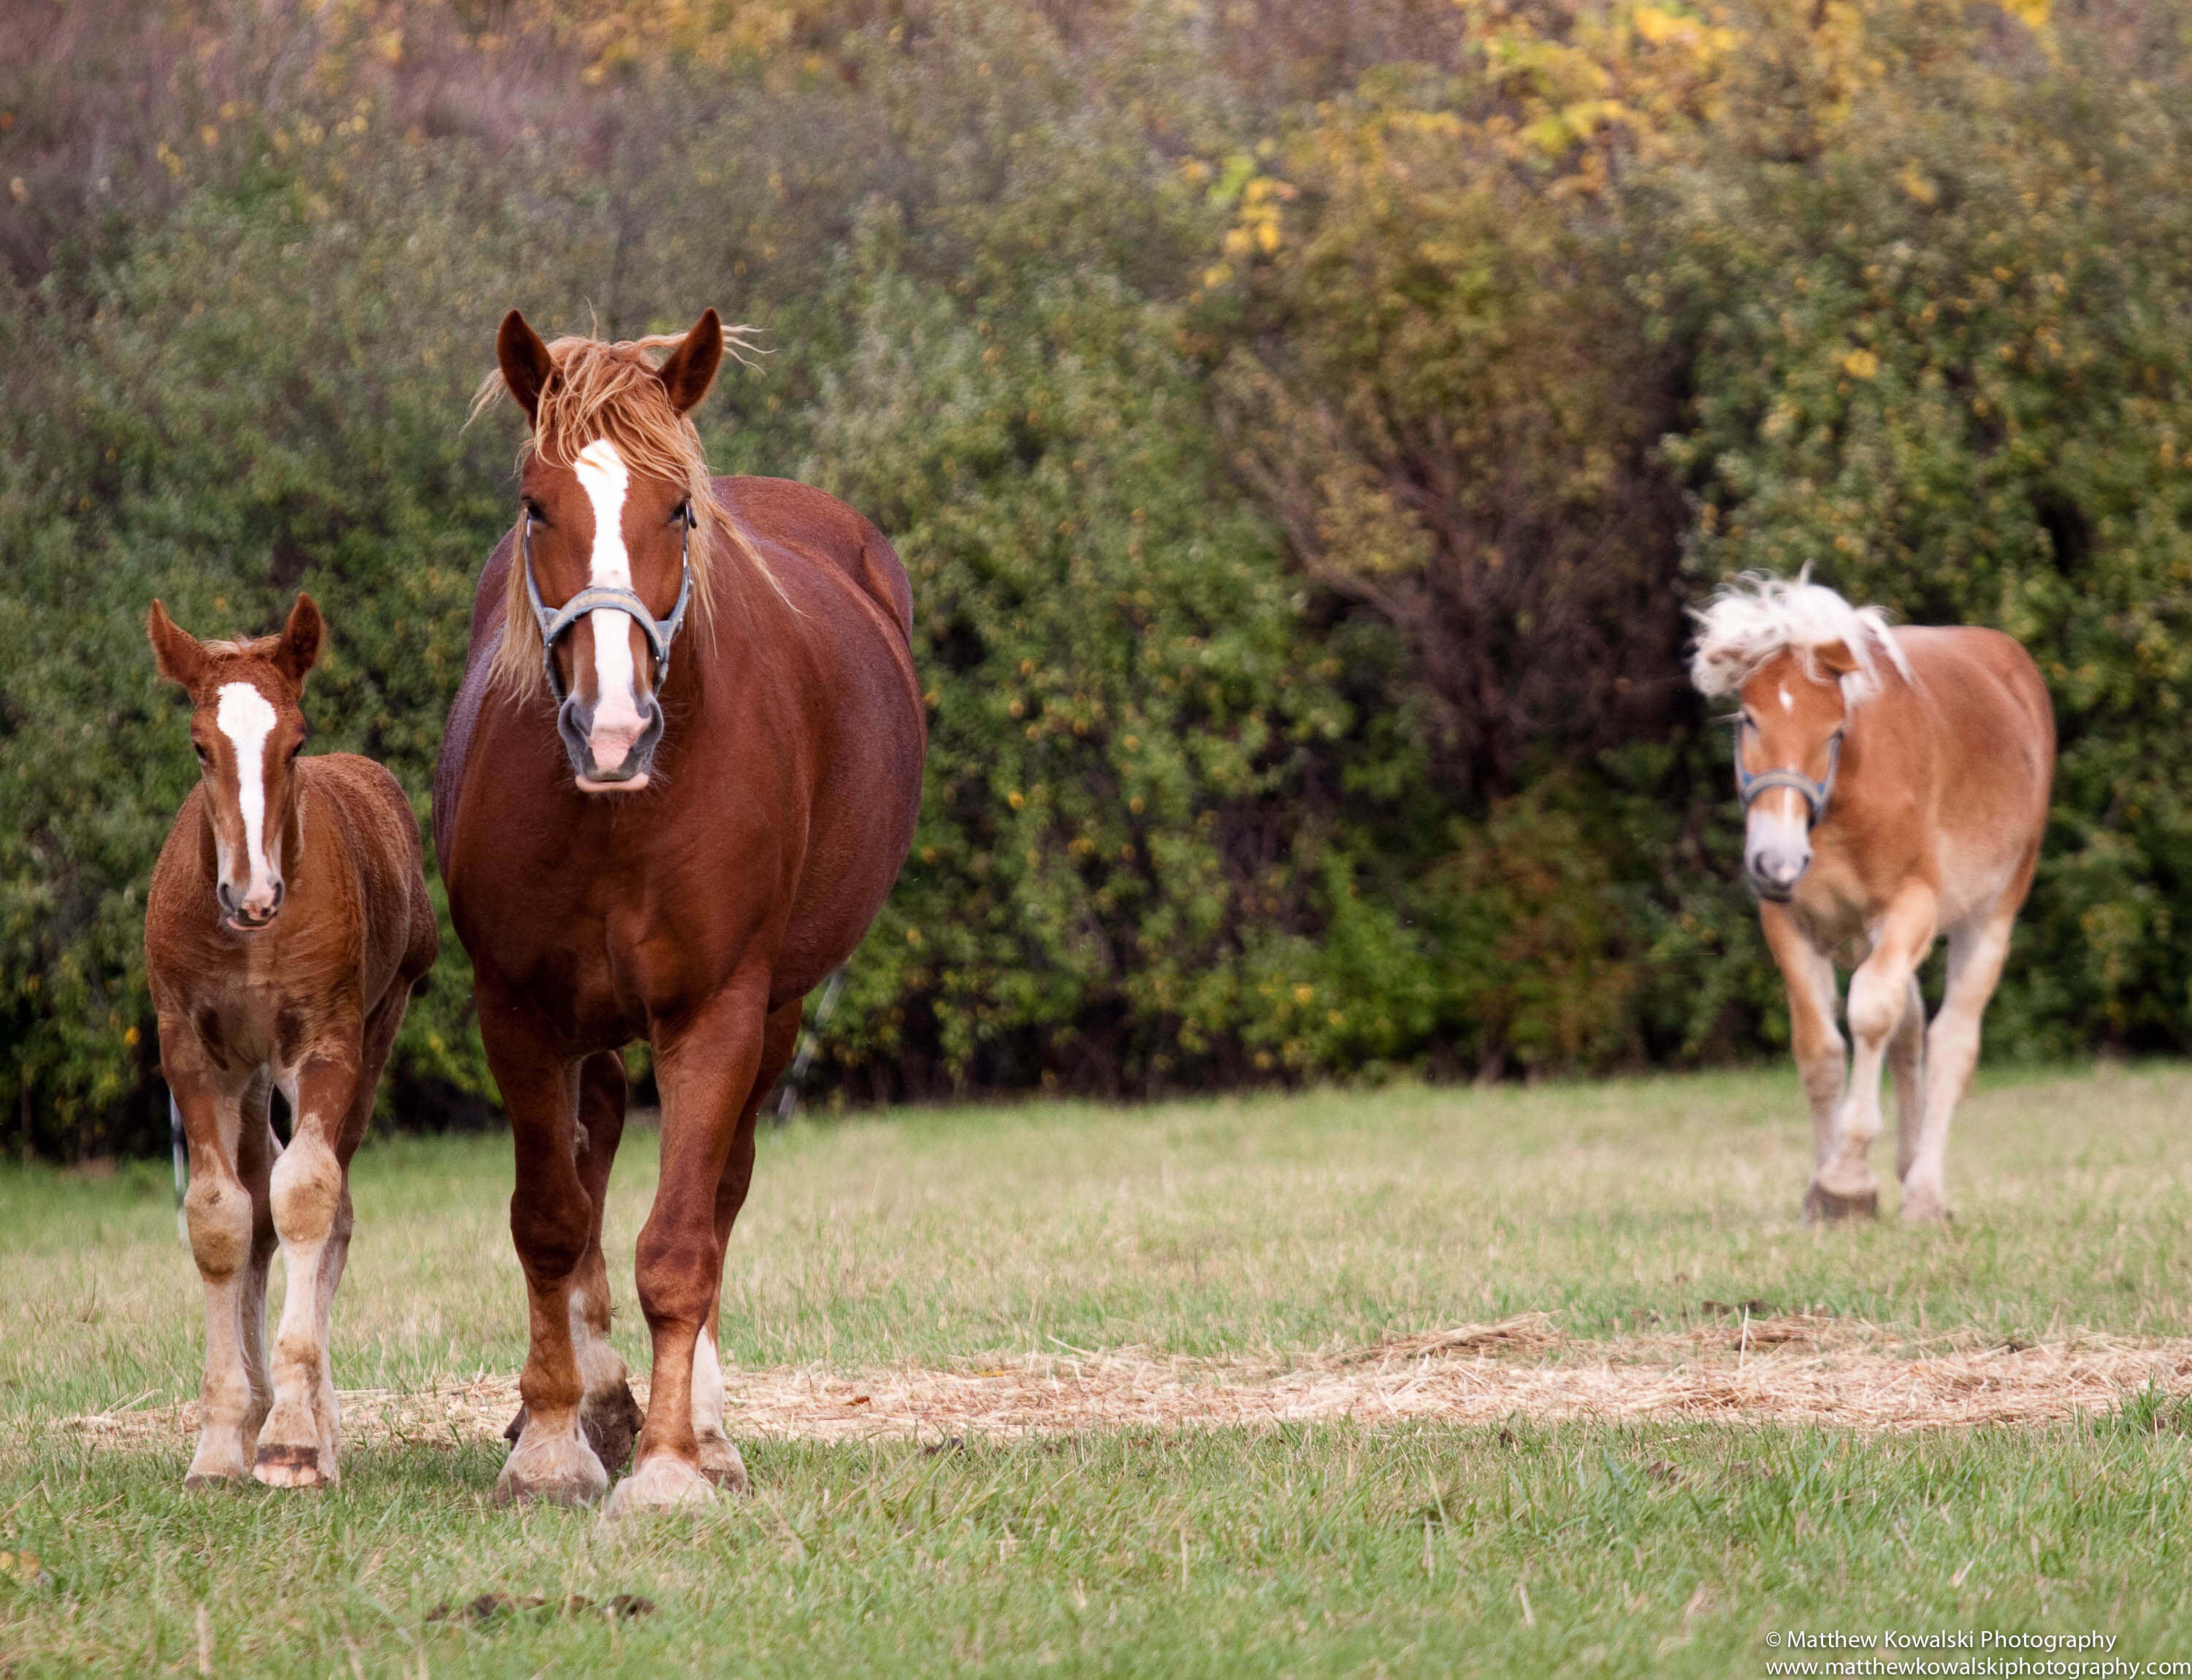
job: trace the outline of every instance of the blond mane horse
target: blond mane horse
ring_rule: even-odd
[[[1736,774],[1746,811],[1745,871],[1761,901],[1761,928],[1787,985],[1795,1053],[1812,1111],[1816,1165],[1805,1205],[1815,1218],[1877,1212],[1877,1185],[1867,1157],[1881,1124],[1881,1063],[1892,1069],[1897,1089],[1901,1218],[1920,1221],[1945,1215],[1944,1162],[1950,1122],[1976,1064],[1982,1014],[1998,982],[2015,917],[2030,888],[2046,818],[2056,740],[2049,698],[2035,662],[2009,636],[1980,627],[1891,628],[1877,608],[1858,608],[1819,585],[1753,575],[1731,581],[1701,614],[1692,677],[1704,695],[1737,698]],[[1940,935],[1948,942],[1946,994],[1929,1028],[1915,972]],[[1854,1050],[1849,1067],[1836,1020],[1836,957],[1853,965],[1846,1014]]]

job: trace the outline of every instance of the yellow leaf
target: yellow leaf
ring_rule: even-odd
[[[1851,351],[1841,358],[1841,366],[1852,377],[1868,381],[1875,378],[1881,367],[1878,357],[1869,350],[1858,348]]]

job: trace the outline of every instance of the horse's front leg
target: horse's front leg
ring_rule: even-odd
[[[296,1076],[291,1141],[271,1167],[269,1185],[273,1224],[282,1248],[287,1285],[271,1360],[275,1401],[260,1435],[253,1474],[261,1483],[283,1488],[331,1485],[339,1479],[340,1422],[329,1352],[332,1301],[345,1265],[352,1222],[346,1169],[358,1141],[360,1106],[369,1115],[372,1088],[359,1090],[366,1071],[378,1072],[370,1031],[332,1033],[305,1057]]]
[[[1869,1148],[1881,1129],[1881,1081],[1887,1053],[1910,1003],[1914,972],[1933,942],[1938,901],[1930,888],[1914,883],[1896,894],[1873,934],[1871,951],[1852,976],[1846,1014],[1854,1046],[1848,1087],[1837,1110],[1834,1135],[1826,1159],[1817,1169],[1807,1201],[1807,1211],[1815,1218],[1876,1214],[1878,1186],[1869,1161]]]
[[[724,1385],[718,1347],[722,1269],[728,1239],[751,1184],[758,1110],[792,1059],[800,1031],[802,1001],[795,999],[767,1017],[761,1060],[741,1112],[738,1138],[718,1186],[715,1215],[716,1291],[695,1343],[692,1408],[699,1469],[712,1483],[735,1492],[746,1492],[749,1484],[740,1454],[723,1428]]]
[[[709,1331],[707,1360],[714,1364],[711,1315],[720,1289],[722,1249],[716,1235],[718,1207],[728,1174],[736,1177],[739,1201],[751,1166],[756,1103],[751,1096],[763,1056],[767,997],[766,975],[741,975],[695,1012],[669,1042],[658,1043],[658,1076],[663,1099],[660,1179],[650,1215],[639,1237],[636,1260],[638,1294],[652,1335],[653,1366],[648,1408],[631,1475],[618,1485],[608,1507],[610,1514],[706,1502],[714,1493],[701,1464],[694,1413],[694,1369],[704,1330]],[[712,1378],[721,1393],[719,1367]]]
[[[518,1386],[522,1403],[517,1440],[496,1483],[495,1499],[578,1503],[597,1498],[608,1486],[608,1473],[580,1427],[585,1387],[576,1332],[581,1315],[580,1270],[594,1226],[593,1206],[579,1171],[575,1127],[579,1067],[521,1009],[481,985],[479,1014],[484,1046],[511,1126],[517,1169],[510,1225],[528,1293],[528,1351]]]
[[[1768,901],[1761,903],[1761,926],[1784,981],[1789,1003],[1793,1049],[1810,1109],[1813,1132],[1815,1174],[1826,1162],[1832,1141],[1835,1112],[1846,1085],[1846,1046],[1836,1024],[1838,1000],[1833,961],[1798,928],[1784,906]]]
[[[2006,895],[1985,921],[1952,932],[1949,941],[1948,973],[1943,1005],[1926,1037],[1926,1081],[1922,1126],[1902,1174],[1904,1191],[1899,1216],[1905,1223],[1921,1223],[1946,1218],[1945,1155],[1953,1114],[1967,1090],[1980,1046],[1982,1016],[1999,980],[2010,944],[2012,923],[2022,898],[2022,891]]]

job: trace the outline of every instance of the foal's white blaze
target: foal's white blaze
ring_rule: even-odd
[[[267,851],[265,831],[266,803],[265,747],[277,720],[274,706],[254,684],[240,682],[224,684],[220,691],[215,723],[231,745],[236,760],[239,803],[244,830],[248,884],[237,899],[238,907],[255,916],[271,911],[276,900],[276,877]],[[231,859],[220,858],[221,875],[234,886]]]
[[[597,609],[591,614],[596,681],[596,704],[588,738],[595,764],[610,772],[620,766],[643,729],[631,644],[632,626],[626,614],[614,609]],[[631,475],[614,444],[603,438],[585,447],[574,462],[574,471],[591,505],[595,529],[589,570],[591,584],[631,589],[633,574],[620,524]]]
[[[1785,683],[1778,688],[1778,695],[1781,705],[1784,711],[1793,711],[1795,704],[1793,694]]]

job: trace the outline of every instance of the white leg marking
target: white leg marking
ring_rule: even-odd
[[[231,742],[236,757],[239,805],[244,826],[248,876],[247,889],[239,900],[243,907],[259,913],[271,907],[274,890],[265,837],[265,747],[277,721],[275,708],[252,683],[239,682],[225,684],[219,691],[216,724]],[[228,860],[221,860],[223,875],[230,874]]]

